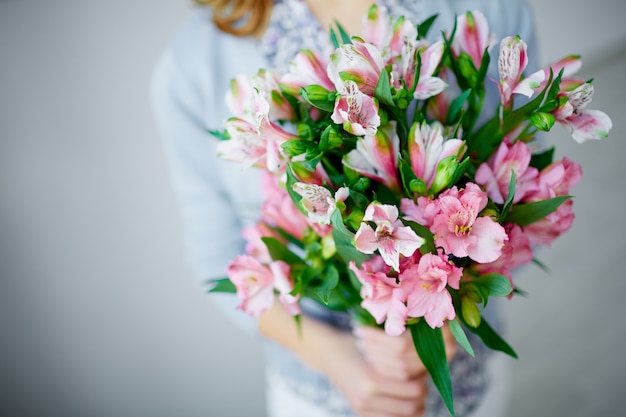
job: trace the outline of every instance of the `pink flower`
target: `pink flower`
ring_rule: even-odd
[[[507,232],[508,238],[502,250],[502,254],[495,262],[480,264],[475,264],[474,267],[480,274],[497,273],[507,276],[513,286],[512,275],[512,270],[533,260],[533,252],[530,246],[530,241],[519,225],[510,224],[504,227]]]
[[[399,138],[396,131],[396,121],[390,121],[386,126],[380,129],[373,135],[369,135],[357,141],[356,148],[347,154],[342,161],[344,165],[365,176],[380,182],[386,185],[393,190],[400,190],[400,183],[398,177],[397,162],[399,151]]]
[[[358,250],[364,253],[370,254],[378,250],[386,264],[399,271],[399,255],[410,256],[423,244],[424,240],[415,233],[410,227],[404,226],[398,218],[398,210],[395,206],[376,203],[371,203],[367,208],[361,224],[355,236],[355,245]],[[367,223],[365,223],[371,221],[377,225],[375,230]]]
[[[585,108],[592,98],[594,90],[593,85],[589,83],[583,83],[571,91],[560,93],[561,96],[565,96],[568,99],[553,112],[557,121],[568,129],[573,139],[578,143],[582,143],[588,140],[596,140],[606,138],[612,128],[612,122],[608,115],[601,111],[597,110],[587,110]]]
[[[309,50],[301,50],[290,63],[288,72],[282,76],[280,83],[283,90],[292,95],[298,95],[301,88],[310,85],[318,85],[330,91],[334,90],[334,86],[332,82],[328,77],[326,70],[327,64],[316,52]]]
[[[444,46],[442,41],[438,41],[430,45],[424,41],[406,42],[402,55],[402,60],[399,66],[400,75],[410,89],[414,85],[417,66],[416,53],[419,54],[421,63],[419,74],[419,78],[414,93],[414,98],[420,100],[426,99],[438,95],[448,86],[441,78],[433,75],[438,67],[443,55]]]
[[[489,217],[478,217],[479,212],[487,205],[487,195],[476,184],[467,183],[465,189],[459,191],[455,186],[441,194],[437,200],[440,212],[436,216],[430,229],[435,235],[435,244],[443,248],[446,254],[452,254],[458,257],[469,257],[479,263],[487,263],[495,261],[501,254],[502,249],[507,238],[504,228]]]
[[[274,237],[282,240],[278,234],[273,231],[263,222],[260,222],[252,226],[247,227],[242,230],[242,235],[246,241],[246,246],[245,250],[247,254],[253,257],[263,263],[268,263],[272,260],[265,244],[261,239],[264,237]]]
[[[568,195],[571,187],[575,186],[582,178],[582,171],[580,165],[565,157],[562,161],[558,161],[545,168],[540,172],[538,180],[538,187],[536,191],[525,198],[523,202],[532,202],[544,200],[560,196]],[[524,227],[523,231],[528,238],[531,244],[535,244],[550,245],[555,239],[568,230],[569,230],[575,217],[572,211],[573,200],[568,200],[560,205],[558,209],[544,218],[538,221]]]
[[[513,94],[521,94],[530,97],[534,94],[534,90],[540,86],[544,79],[544,71],[540,70],[523,79],[522,76],[524,70],[528,64],[528,60],[526,52],[527,47],[524,41],[518,36],[511,36],[503,38],[500,45],[500,53],[498,61],[498,69],[500,77],[499,88],[502,104],[507,107],[511,102]]]
[[[344,130],[357,136],[372,135],[376,134],[377,129],[380,124],[380,118],[378,114],[378,101],[374,98],[360,92],[356,84],[351,81],[345,81],[345,88],[335,102],[334,110],[331,116],[332,121],[343,126]]]
[[[543,69],[544,73],[544,80],[539,87],[539,89],[543,89],[547,83],[551,70],[554,78],[563,70],[560,87],[561,87],[562,91],[564,86],[574,83],[578,85],[582,83],[582,81],[571,78],[582,66],[582,61],[579,55],[569,55]]]
[[[269,264],[269,267],[274,277],[274,287],[278,292],[279,296],[279,300],[283,305],[289,314],[293,316],[301,314],[301,309],[299,305],[300,294],[292,295],[291,293],[294,288],[294,283],[290,276],[290,267],[287,263],[280,261],[276,261]]]
[[[401,209],[405,219],[416,222],[426,227],[430,228],[434,222],[435,217],[440,213],[440,209],[438,200],[433,200],[426,197],[419,197],[417,200],[417,204],[412,200],[405,198],[401,199]]]
[[[365,42],[354,37],[351,44],[342,44],[331,56],[331,61],[327,69],[328,76],[338,91],[345,90],[345,81],[352,81],[356,83],[360,91],[372,97],[384,65],[383,59],[380,51],[374,45]]]
[[[503,140],[495,154],[491,157],[487,163],[482,163],[476,171],[475,180],[477,183],[484,186],[490,198],[495,202],[499,204],[503,204],[508,196],[509,186],[513,172],[515,175],[515,193],[513,202],[516,203],[522,200],[524,196],[533,192],[537,187],[536,179],[538,174],[537,168],[530,167],[531,152],[525,143],[519,141],[512,145]]]
[[[473,64],[476,69],[480,68],[484,53],[488,50],[492,48],[496,41],[495,35],[489,32],[489,28],[487,20],[481,12],[475,10],[471,12],[469,11],[464,14],[457,17],[456,24],[456,32],[452,44],[452,48],[457,57],[461,53],[466,53],[471,57]]]
[[[571,188],[577,184],[582,178],[582,171],[581,166],[564,156],[563,160],[555,162],[545,168],[539,173],[537,190],[525,198],[525,201],[529,202],[542,200],[560,196],[568,195]]]
[[[414,172],[417,177],[422,179],[428,187],[432,184],[439,162],[446,157],[459,154],[464,145],[464,141],[457,139],[452,139],[444,140],[442,133],[443,126],[436,122],[431,125],[424,123],[420,124],[414,123],[410,131],[408,141],[408,146],[411,164]]]
[[[225,98],[226,105],[230,111],[235,117],[250,121],[252,121],[251,113],[252,113],[251,103],[254,95],[254,89],[251,80],[247,77],[243,75],[239,75],[230,81],[230,88],[227,92]]]
[[[293,109],[282,94],[279,87],[278,80],[278,76],[275,72],[261,69],[256,75],[251,78],[241,75],[231,80],[229,89],[226,94],[225,101],[232,114],[237,118],[243,119],[254,125],[258,109],[258,105],[255,101],[259,93],[264,97],[269,97],[268,103],[269,107],[267,111],[272,120],[293,120],[295,115]]]
[[[349,195],[349,189],[346,187],[339,188],[333,197],[328,189],[324,187],[312,184],[307,184],[300,182],[293,184],[293,190],[297,193],[302,196],[301,205],[307,211],[309,220],[315,223],[324,224],[329,224],[331,215],[336,209],[336,201],[345,201]]]
[[[270,105],[269,116],[271,120],[295,120],[295,113],[293,108],[283,94],[279,85],[280,76],[276,71],[272,71],[261,69],[252,79],[253,86],[260,91],[265,93],[266,96]]]
[[[291,315],[301,314],[298,302],[299,296],[293,296],[289,294],[293,289],[293,283],[289,275],[290,271],[289,265],[281,261],[276,261],[267,266],[250,256],[240,255],[233,260],[227,269],[227,275],[236,287],[237,295],[241,301],[238,308],[251,315],[257,316],[271,307],[274,301],[274,290],[277,289],[280,295],[280,300]]]
[[[229,119],[226,124],[226,128],[231,138],[228,140],[219,142],[217,148],[218,155],[222,158],[241,163],[247,167],[254,165],[276,172],[285,166],[281,148],[281,144],[288,140],[297,139],[297,137],[285,131],[269,119],[270,106],[263,94],[259,93],[258,90],[253,90],[251,105],[251,113],[248,120],[236,118]]]
[[[367,42],[371,43],[377,47],[382,53],[383,58],[386,63],[392,63],[396,58],[402,54],[403,44],[408,41],[415,41],[417,37],[417,31],[415,25],[401,16],[394,22],[392,18],[388,14],[386,7],[374,4],[370,8],[366,17],[363,23],[363,39]]]
[[[453,320],[456,315],[447,286],[458,290],[463,269],[455,266],[444,256],[440,254],[436,255],[428,253],[422,256],[418,264],[407,269],[400,274],[400,286],[411,284],[411,289],[408,293],[407,304],[407,314],[411,317],[424,317],[431,328],[443,327],[444,319]]]
[[[531,245],[549,245],[562,234],[571,228],[575,216],[572,210],[573,200],[567,200],[559,206],[557,210],[542,219],[524,227],[523,230]]]
[[[405,330],[405,325],[407,316],[406,297],[405,291],[400,288],[395,278],[386,276],[384,265],[379,256],[375,257],[371,260],[363,263],[361,269],[357,268],[354,262],[350,262],[349,267],[354,273],[362,285],[360,292],[362,299],[361,306],[371,314],[379,325],[384,322],[385,331],[390,335],[401,335]]]
[[[227,275],[236,287],[237,295],[241,302],[238,308],[251,315],[257,316],[272,306],[274,299],[274,277],[271,271],[268,267],[261,264],[258,260],[246,255],[240,255],[233,260],[227,269]]]
[[[265,198],[262,204],[261,210],[263,218],[271,224],[277,226],[296,238],[301,239],[309,226],[306,217],[302,214],[294,204],[286,190],[279,185],[276,178],[267,172],[262,179],[262,184]]]

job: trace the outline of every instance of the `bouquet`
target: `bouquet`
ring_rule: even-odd
[[[526,75],[526,44],[517,35],[501,39],[497,64],[499,80],[489,79],[490,51],[496,42],[483,15],[475,11],[458,16],[454,29],[432,44],[425,37],[436,16],[416,25],[404,18],[391,19],[383,8],[372,6],[364,20],[363,37],[350,37],[338,24],[330,33],[334,49],[328,56],[302,49],[294,58],[287,73],[261,69],[254,77],[233,79],[226,101],[234,116],[226,122],[225,132],[211,132],[223,140],[217,145],[220,156],[260,170],[265,197],[259,223],[244,230],[246,253],[235,258],[212,291],[235,291],[241,301],[239,308],[251,315],[258,315],[278,299],[298,322],[301,298],[311,298],[333,310],[349,312],[358,323],[380,326],[391,336],[410,331],[417,351],[451,414],[454,415],[450,376],[440,328],[447,324],[461,347],[474,354],[465,332],[474,333],[490,348],[515,356],[515,352],[488,324],[481,313],[491,297],[511,297],[516,291],[511,278],[513,268],[534,261],[536,247],[547,245],[570,228],[574,217],[569,191],[583,176],[579,165],[567,158],[553,162],[554,149],[538,146],[537,132],[550,130],[556,122],[568,129],[576,142],[607,137],[612,122],[605,113],[585,108],[593,96],[593,84],[573,77],[582,64],[579,56],[569,56],[542,70]],[[489,87],[499,94],[499,104],[494,109],[482,109]]]

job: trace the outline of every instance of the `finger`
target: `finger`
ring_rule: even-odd
[[[387,356],[383,353],[374,355],[364,354],[364,357],[366,361],[378,374],[387,378],[394,379],[400,381],[405,381],[417,378],[426,375],[426,370],[421,361],[417,357],[404,360]]]
[[[428,392],[427,385],[427,380],[426,376],[408,381],[400,381],[393,379],[384,378],[379,376],[376,385],[374,394],[379,396],[390,397],[400,399],[416,400],[425,398]]]

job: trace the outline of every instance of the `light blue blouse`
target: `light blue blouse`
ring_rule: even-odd
[[[157,122],[160,129],[173,185],[178,197],[183,218],[184,236],[190,267],[201,284],[208,288],[214,279],[224,277],[226,267],[232,258],[243,252],[244,243],[240,235],[241,228],[254,223],[260,214],[261,190],[258,172],[253,169],[244,170],[237,164],[216,157],[216,141],[206,130],[222,129],[224,121],[230,116],[223,101],[230,79],[239,74],[254,75],[259,68],[284,68],[300,48],[321,50],[327,46],[327,36],[302,0],[284,0],[276,2],[268,29],[262,39],[236,37],[219,31],[212,23],[209,8],[199,6],[176,35],[157,65],[152,82],[152,99]],[[417,23],[436,13],[440,15],[430,32],[432,38],[439,37],[442,30],[451,30],[456,15],[467,10],[479,10],[485,14],[497,38],[518,34],[528,43],[531,65],[537,66],[532,12],[524,0],[426,0],[410,1],[386,0],[380,2],[394,15],[403,15]],[[323,377],[307,368],[288,352],[268,340],[268,367],[283,377],[293,381],[295,395],[314,396],[313,401],[332,404],[329,398],[339,396]],[[481,342],[476,342],[479,351],[476,360],[460,353],[451,364],[453,377],[456,414],[462,416],[471,411],[479,400],[486,383],[483,367],[484,355]],[[211,295],[213,299],[242,326],[254,333],[254,321],[235,309],[236,301],[233,296]],[[314,306],[310,311],[322,320],[344,326],[344,320]],[[429,400],[429,415],[436,416],[442,408],[437,397]],[[494,83],[486,105],[494,108],[498,99]],[[490,75],[492,79],[498,79],[494,59]],[[350,416],[350,412],[345,407],[336,414]],[[496,47],[491,56],[498,56]]]

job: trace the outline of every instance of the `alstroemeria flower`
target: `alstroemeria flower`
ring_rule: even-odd
[[[271,307],[274,300],[274,277],[270,269],[251,256],[241,255],[235,258],[230,264],[227,269],[227,276],[232,281],[236,288],[236,292],[240,302],[238,308],[251,315],[257,316]]]
[[[336,100],[333,112],[331,116],[332,121],[343,126],[344,130],[357,136],[374,135],[380,124],[380,119],[378,112],[379,107],[376,99],[359,91],[357,84],[351,81],[345,81],[345,88],[340,94]]]
[[[455,36],[452,43],[452,49],[457,56],[462,52],[467,54],[471,57],[473,64],[476,69],[480,68],[485,52],[493,47],[496,41],[495,35],[489,32],[489,28],[487,20],[481,12],[475,10],[458,16],[456,22],[456,29]]]
[[[318,85],[330,91],[334,90],[334,86],[332,81],[328,77],[326,70],[328,63],[323,60],[316,52],[309,50],[301,50],[290,63],[288,72],[281,77],[280,84],[283,90],[288,93],[294,95],[298,95],[301,88],[310,85]]]
[[[264,95],[257,90],[253,90],[253,94],[251,102],[251,112],[249,120],[234,118],[227,120],[226,129],[230,136],[229,140],[219,142],[217,146],[217,153],[221,158],[241,163],[246,167],[254,165],[267,169],[272,172],[277,172],[285,166],[284,158],[280,145],[288,140],[297,139],[297,137],[287,132],[269,119],[270,106]]]
[[[396,206],[376,203],[371,203],[367,208],[361,224],[355,236],[355,247],[360,251],[364,253],[371,254],[378,250],[385,263],[393,268],[397,271],[399,270],[400,254],[406,257],[411,256],[423,244],[424,239],[420,237],[408,226],[404,226],[398,218],[398,210]],[[376,225],[376,231],[366,222],[373,221]]]
[[[246,120],[252,122],[254,119],[251,106],[254,95],[254,88],[251,79],[244,75],[240,75],[230,80],[230,87],[227,91],[225,97],[225,102],[228,108],[234,117]]]
[[[281,187],[277,182],[277,178],[267,172],[262,178],[262,185],[265,198],[262,204],[261,209],[262,218],[272,225],[275,225],[298,239],[302,239],[305,231],[309,226],[306,216],[302,214],[294,204],[286,190]]]
[[[353,36],[351,44],[342,44],[331,56],[331,61],[327,69],[328,76],[338,91],[345,91],[345,81],[352,81],[356,83],[360,91],[372,97],[381,73],[384,68],[384,62],[381,53],[374,45],[365,42]]]
[[[283,305],[288,313],[293,316],[301,314],[301,309],[299,303],[300,294],[292,295],[291,292],[294,288],[294,283],[290,276],[290,266],[286,263],[282,261],[276,261],[269,264],[269,266],[274,278],[273,286],[279,292],[279,300]]]
[[[540,70],[527,77],[522,78],[524,70],[528,64],[528,59],[526,51],[527,47],[526,43],[518,36],[510,36],[502,39],[500,46],[500,52],[498,62],[498,71],[500,76],[500,80],[498,84],[502,104],[506,106],[510,105],[513,94],[521,94],[527,97],[530,97],[534,94],[534,90],[540,86],[544,79],[544,71]]]
[[[272,259],[266,246],[262,239],[264,237],[271,237],[283,240],[281,236],[268,227],[268,225],[263,222],[259,222],[251,226],[245,227],[242,231],[242,236],[246,242],[245,252],[256,259],[263,263],[269,263]]]
[[[570,229],[573,223],[575,216],[572,211],[573,201],[567,200],[559,206],[556,210],[540,220],[523,227],[524,234],[526,235],[531,245],[544,245],[549,246],[558,237]]]
[[[415,79],[415,72],[417,68],[417,61],[415,57],[416,50],[420,57],[421,63],[418,82],[414,92],[414,99],[423,100],[438,95],[448,86],[441,78],[433,75],[439,64],[442,58],[444,50],[444,45],[442,41],[438,41],[430,45],[425,41],[416,41],[414,42],[405,42],[402,57],[402,61],[399,65],[400,75],[409,89],[413,86]]]
[[[553,112],[557,121],[568,129],[573,139],[578,143],[582,143],[588,140],[596,140],[606,138],[612,128],[612,121],[606,113],[598,110],[587,110],[585,108],[592,98],[594,90],[593,85],[589,83],[583,83],[571,91],[559,93],[566,97],[567,101]]]
[[[555,162],[544,168],[539,174],[537,182],[538,186],[534,193],[527,196],[524,200],[526,202],[538,201],[560,196],[568,195],[572,187],[579,183],[582,178],[582,170],[580,165],[565,157],[560,161]]]
[[[349,189],[346,187],[342,187],[337,190],[334,197],[326,187],[298,182],[293,185],[293,190],[297,193],[302,196],[301,205],[307,211],[309,220],[315,223],[324,224],[329,224],[331,215],[336,209],[336,205],[337,201],[345,201],[349,195]]]
[[[363,262],[361,269],[357,268],[354,262],[350,262],[349,267],[354,273],[362,285],[360,290],[360,294],[362,298],[361,306],[372,315],[378,324],[385,323],[384,327],[387,334],[395,336],[402,334],[405,330],[405,325],[407,317],[406,296],[404,289],[400,288],[394,277],[388,277],[384,270],[384,265],[378,256],[369,261]]]
[[[435,234],[435,244],[443,248],[446,254],[451,254],[458,257],[469,257],[479,263],[486,263],[495,261],[500,255],[505,242],[508,238],[504,228],[488,216],[478,217],[479,212],[487,205],[487,194],[475,184],[467,183],[464,189],[460,190],[454,187],[440,194],[435,203],[439,205],[439,213],[434,218],[430,230]]]
[[[411,283],[411,289],[408,293],[407,304],[407,313],[409,317],[423,317],[432,329],[444,326],[444,319],[453,320],[456,315],[447,286],[458,290],[463,268],[456,267],[440,253],[436,255],[429,253],[422,256],[418,264],[407,269],[400,274],[400,286],[405,286]]]
[[[442,133],[443,126],[436,122],[429,126],[426,122],[420,124],[414,123],[410,131],[408,141],[408,146],[411,164],[413,171],[417,177],[422,179],[429,188],[435,177],[437,167],[440,161],[449,156],[458,155],[464,146],[464,141],[457,139],[450,139],[444,140]]]
[[[563,70],[560,86],[561,90],[568,90],[565,88],[573,83],[577,86],[583,82],[579,80],[571,77],[582,67],[582,58],[578,55],[569,55],[552,64],[551,64],[543,69],[544,73],[544,80],[538,88],[539,91],[545,87],[550,76],[550,72],[551,70],[554,78]]]
[[[503,141],[494,155],[492,155],[488,162],[480,165],[476,172],[475,179],[476,183],[484,186],[490,198],[495,202],[503,205],[508,195],[509,186],[513,172],[515,175],[515,194],[513,199],[513,203],[519,202],[528,194],[533,192],[537,187],[537,182],[538,170],[530,165],[531,153],[528,147],[525,143],[519,141],[512,145]]]
[[[571,187],[575,186],[582,178],[582,171],[580,165],[567,158],[563,158],[563,160],[555,162],[542,170],[539,175],[538,182],[538,187],[536,191],[526,197],[523,201],[528,202],[540,201],[559,196],[568,195]],[[558,237],[569,229],[573,223],[574,217],[572,210],[573,200],[568,200],[561,204],[555,212],[551,213],[544,218],[529,225],[523,227],[524,234],[527,236],[531,244],[536,244],[549,245]]]
[[[398,177],[397,163],[399,151],[399,138],[396,131],[396,121],[390,121],[387,125],[377,130],[376,134],[363,137],[357,141],[356,149],[346,154],[343,160],[343,164],[357,172],[367,177],[383,183],[393,190],[400,190],[400,183]]]
[[[520,226],[513,224],[509,224],[504,227],[507,232],[508,238],[502,250],[502,255],[495,261],[490,263],[474,264],[473,268],[481,274],[494,273],[498,273],[507,276],[513,286],[512,275],[512,270],[533,260],[533,254],[528,237],[524,232]]]

